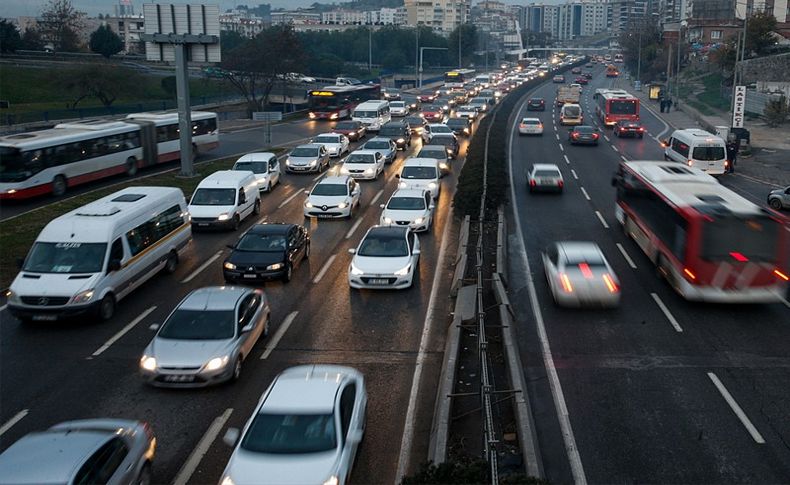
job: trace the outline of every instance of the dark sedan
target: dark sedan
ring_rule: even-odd
[[[634,137],[643,138],[645,129],[639,122],[633,121],[620,121],[613,127],[613,135],[620,137]]]
[[[414,136],[415,135],[420,136],[424,128],[427,124],[427,121],[421,116],[407,116],[404,121],[407,125],[411,131],[411,135]]]
[[[432,136],[430,140],[424,146],[441,145],[445,147],[448,156],[452,159],[456,159],[458,155],[459,149],[459,145],[457,140],[455,136],[448,134],[437,134]]]
[[[583,144],[598,145],[599,135],[593,126],[583,125],[579,125],[570,130],[569,131],[569,140],[571,144]]]
[[[583,74],[584,77],[589,80],[593,78],[593,74],[588,72]]]
[[[306,229],[301,225],[278,223],[265,223],[252,226],[235,245],[228,246],[232,251],[223,264],[224,279],[228,283],[256,282],[275,279],[281,279],[286,282],[290,281],[294,267],[308,258],[310,253],[310,236]]]
[[[459,136],[470,137],[472,130],[472,121],[468,118],[462,117],[460,118],[451,118],[447,120],[446,125],[453,130],[453,133]]]
[[[342,121],[337,123],[332,132],[342,134],[348,137],[350,141],[358,141],[366,135],[366,127],[358,121]]]
[[[398,121],[390,121],[381,126],[377,136],[391,139],[395,143],[397,150],[404,150],[411,145],[411,131],[408,121],[404,122]],[[406,120],[407,120],[413,117],[407,117]],[[424,121],[421,117],[420,121]]]
[[[527,111],[545,111],[545,100],[542,98],[529,98],[527,105]]]

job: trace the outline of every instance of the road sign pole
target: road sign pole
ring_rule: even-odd
[[[179,119],[180,147],[181,159],[181,176],[188,177],[194,176],[192,137],[192,130],[190,98],[188,76],[188,69],[186,59],[186,51],[187,45],[178,43],[175,47],[176,79],[177,89],[177,104]]]

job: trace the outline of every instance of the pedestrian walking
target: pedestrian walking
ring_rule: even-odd
[[[660,112],[663,113],[664,113],[665,105],[665,100],[662,98],[659,99],[660,108]]]
[[[737,159],[737,155],[739,148],[739,139],[731,137],[729,137],[727,144],[726,142],[727,157],[729,164],[727,172],[730,173],[734,173]]]
[[[667,103],[666,112],[668,113],[670,112],[673,104],[673,102],[671,98],[669,98],[667,99]]]

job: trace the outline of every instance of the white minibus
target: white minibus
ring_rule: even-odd
[[[391,120],[391,116],[389,102],[382,100],[371,100],[359,104],[354,110],[352,116],[352,121],[358,121],[366,127],[367,131],[379,131],[380,127]]]

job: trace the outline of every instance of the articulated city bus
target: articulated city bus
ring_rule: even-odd
[[[50,193],[61,196],[69,187],[123,173],[134,176],[140,168],[180,158],[178,116],[176,111],[129,114],[125,120],[95,120],[61,123],[50,129],[0,136],[0,199],[22,199]],[[192,112],[192,127],[193,155],[218,147],[219,139],[216,113],[204,112]]]
[[[309,91],[308,96],[309,119],[314,120],[324,119],[329,120],[336,120],[349,118],[355,107],[362,102],[381,99],[381,86],[377,84],[358,84],[356,85],[337,85],[327,86],[317,90]]]
[[[790,232],[787,219],[780,214],[756,205],[720,184],[716,179],[695,168],[672,162],[658,161],[621,162],[613,183],[616,187],[616,217],[625,230],[657,267],[660,273],[680,295],[689,300],[729,303],[779,302],[790,279],[788,265]]]

